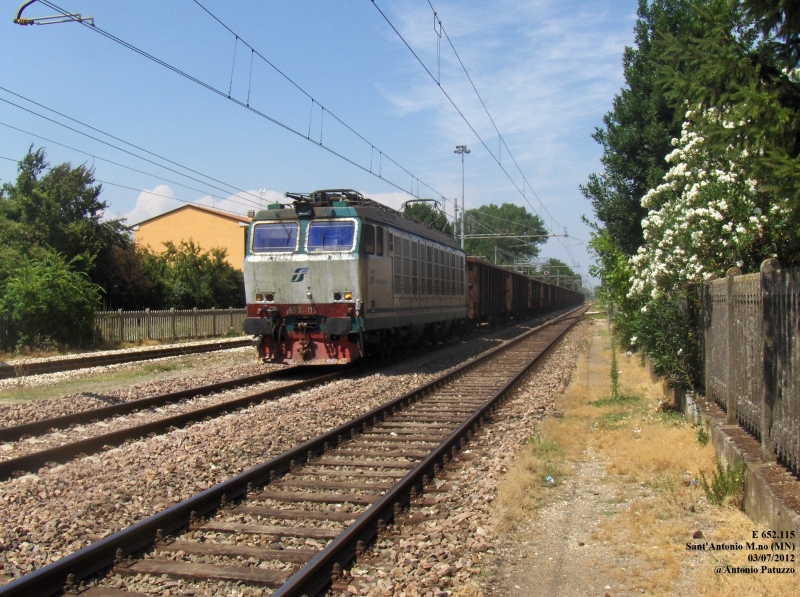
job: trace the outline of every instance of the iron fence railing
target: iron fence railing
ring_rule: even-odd
[[[729,270],[725,278],[707,282],[704,289],[701,332],[704,358],[703,381],[707,396],[725,409],[729,424],[738,423],[761,441],[765,457],[777,458],[796,473],[800,473],[800,268],[782,268],[776,260],[767,260],[762,264],[760,273],[744,275],[736,267]]]

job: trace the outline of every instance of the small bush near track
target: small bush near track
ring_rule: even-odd
[[[711,473],[711,479],[710,484],[706,476],[705,472],[701,472],[701,484],[709,502],[716,506],[731,505],[737,507],[741,507],[744,495],[745,466],[743,462],[739,462],[732,469],[728,464],[723,468],[722,463],[718,460],[714,469]]]

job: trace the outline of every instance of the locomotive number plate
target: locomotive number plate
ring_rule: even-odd
[[[302,307],[289,307],[286,311],[287,315],[291,315],[308,314],[310,315],[317,314],[317,309],[312,306],[304,306],[306,307],[300,306]]]

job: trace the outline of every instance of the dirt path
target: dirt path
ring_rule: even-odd
[[[615,563],[620,570],[624,570],[625,562],[612,562],[607,543],[594,540],[599,526],[606,517],[616,514],[624,503],[618,501],[618,492],[606,474],[606,462],[592,450],[586,453],[583,460],[569,464],[569,474],[551,497],[550,503],[539,511],[535,518],[525,521],[505,547],[506,560],[500,562],[499,574],[488,591],[488,595],[505,595],[535,597],[562,597],[597,595],[613,590],[615,595],[636,594],[610,576],[607,568]],[[580,363],[573,380],[573,386],[608,387],[608,369],[597,365],[605,362],[604,354],[608,349],[608,342],[595,335],[585,362]]]
[[[760,529],[735,508],[736,494],[722,507],[709,505],[700,480],[703,472],[710,480],[714,466],[714,450],[697,439],[703,437],[679,415],[664,407],[661,386],[651,380],[634,356],[617,353],[623,394],[616,400],[609,400],[611,351],[605,322],[595,321],[591,343],[582,354],[568,390],[556,400],[557,416],[543,421],[535,442],[527,444],[500,483],[492,527],[499,544],[490,576],[481,583],[483,594],[494,597],[543,597],[665,595],[798,595],[800,574],[714,574],[718,566],[748,566],[747,552],[714,552],[687,550],[687,544],[718,543],[745,543],[754,529]]]

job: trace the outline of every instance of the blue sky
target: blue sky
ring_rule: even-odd
[[[22,27],[11,22],[20,0],[3,1],[0,16],[0,86],[202,174],[196,175],[174,165],[167,165],[200,180],[192,180],[12,106],[9,101],[163,165],[159,160],[0,89],[0,154],[18,161],[31,144],[46,147],[49,163],[93,164],[111,217],[127,217],[130,224],[181,205],[175,198],[243,213],[262,197],[271,202],[287,191],[305,192],[321,188],[353,188],[395,207],[410,196],[386,181],[429,198],[461,196],[461,163],[453,151],[457,144],[466,144],[466,208],[488,203],[512,202],[536,210],[555,232],[566,226],[571,238],[549,239],[541,254],[577,264],[587,274],[589,230],[579,219],[592,210],[577,188],[591,172],[600,170],[600,149],[590,136],[623,84],[621,58],[624,46],[632,44],[636,0],[432,1],[436,11],[510,150],[530,184],[523,197],[488,152],[498,156],[499,138],[444,37],[438,54],[433,14],[427,0],[380,0],[376,1],[486,143],[487,150],[369,0],[201,1],[204,6],[315,99],[316,103],[256,56],[246,47],[191,0],[121,2],[80,0],[53,0],[60,8],[94,18],[100,28],[224,92],[222,97],[76,23]],[[228,89],[233,97],[264,113],[302,133],[293,133],[227,99]],[[504,147],[499,158],[520,189],[523,181]],[[17,164],[0,158],[0,181],[14,180]],[[37,2],[25,10],[26,17],[53,15],[53,10]],[[306,139],[310,135],[363,167],[352,165]],[[380,158],[379,149],[414,176]],[[332,113],[366,140],[367,144],[332,118]],[[110,161],[148,173],[133,172]],[[385,181],[371,175],[380,169]]]

